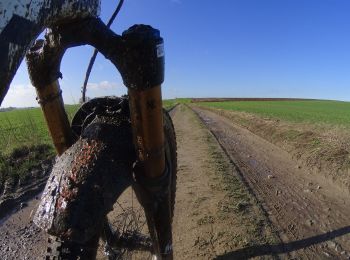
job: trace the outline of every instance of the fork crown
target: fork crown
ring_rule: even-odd
[[[129,88],[139,90],[148,89],[161,84],[164,80],[164,50],[163,39],[160,35],[159,30],[155,29],[148,25],[139,24],[131,27],[125,31],[124,31],[122,35],[123,49],[121,61],[119,68],[125,85]]]

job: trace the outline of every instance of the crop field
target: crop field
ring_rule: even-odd
[[[49,134],[43,114],[40,108],[29,108],[25,109],[16,109],[9,111],[0,113],[0,194],[2,194],[4,190],[4,184],[8,179],[15,183],[19,181],[23,184],[30,179],[31,171],[39,166],[43,160],[49,158],[55,154],[51,139]],[[70,120],[71,120],[80,105],[66,105],[66,111]],[[171,100],[164,100],[164,108],[169,109],[175,105],[178,102],[175,99]]]
[[[302,259],[321,259],[325,251],[335,259],[341,259],[339,250],[334,247],[328,247],[330,241],[347,252],[345,256],[350,257],[350,243],[347,217],[350,213],[350,204],[347,193],[350,189],[350,138],[349,134],[350,118],[350,103],[330,101],[302,100],[261,100],[209,102],[200,102],[189,99],[164,100],[164,108],[169,109],[175,106],[171,114],[176,133],[178,170],[173,232],[175,244],[175,259],[186,259],[191,253],[191,258],[198,259],[245,259],[262,256],[268,258],[278,251],[281,259],[289,259],[289,251],[283,251],[287,244]],[[13,194],[27,185],[32,185],[33,180],[41,180],[42,172],[50,173],[47,167],[54,153],[50,141],[42,114],[39,108],[8,111],[0,113],[0,129],[2,148],[6,145],[7,154],[0,154],[0,194]],[[0,233],[15,234],[11,239],[3,238],[0,243],[22,243],[23,239],[22,234],[28,224],[23,222],[22,211],[14,214],[18,228],[11,223],[5,228],[0,226]],[[37,239],[38,235],[25,237],[30,244],[35,239],[35,248],[46,249],[45,239]],[[318,239],[319,246],[295,247],[300,241]],[[78,106],[67,106],[68,113],[71,118]],[[37,201],[22,209],[29,213],[34,209]],[[279,231],[286,237],[284,242],[279,241]],[[119,200],[120,205],[128,205],[124,197]],[[291,222],[296,233],[283,232],[290,229]],[[330,232],[342,234],[329,239]],[[273,248],[271,252],[263,248]],[[305,239],[295,241],[296,237]]]
[[[174,99],[169,99],[167,100],[163,100],[163,106],[165,109],[169,109],[174,106],[176,105],[177,101]]]
[[[314,123],[338,125],[350,127],[350,102],[330,101],[311,100],[309,101],[235,101],[213,102],[203,102],[197,103],[202,106],[242,112],[247,112],[270,118],[275,118],[297,123]]]
[[[350,127],[350,102],[346,102],[322,100],[288,100],[234,101],[228,101],[218,102],[214,99],[213,102],[202,102],[194,103],[203,108],[210,108],[209,110],[225,117],[239,126],[247,129],[253,133],[287,151],[293,156],[300,159],[300,164],[318,171],[334,181],[350,190],[349,174],[350,168],[350,137],[349,133]]]
[[[41,144],[51,144],[51,142],[43,115],[40,108],[30,108],[26,109],[18,109],[6,112],[0,112],[0,142],[1,152],[5,154],[10,153],[13,149],[18,148],[22,146],[29,146]],[[78,105],[67,105],[66,110],[70,119],[74,114],[74,112],[78,109]]]
[[[163,100],[163,105],[165,109],[169,109],[173,107],[177,104],[184,104],[192,102],[190,98],[177,98],[175,99],[171,99]]]
[[[47,144],[51,145],[51,141],[42,112],[40,108],[30,108],[26,109],[18,109],[6,112],[0,112],[0,141],[1,153],[5,154],[9,154],[15,149],[24,146],[29,146],[41,144]],[[78,109],[80,105],[66,105],[66,109],[69,119],[72,119],[73,115]],[[169,100],[164,100],[164,108],[169,109],[175,105],[178,101],[174,99]]]

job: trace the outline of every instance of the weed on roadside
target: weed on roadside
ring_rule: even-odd
[[[14,149],[11,154],[8,155],[0,154],[0,194],[4,193],[5,194],[14,190],[16,186],[20,187],[25,185],[29,183],[34,179],[41,178],[42,173],[41,168],[43,163],[50,164],[51,161],[54,155],[54,152],[51,146],[45,145],[39,145],[35,146],[23,146],[23,147]]]

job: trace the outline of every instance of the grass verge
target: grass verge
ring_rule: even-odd
[[[7,155],[0,154],[0,194],[9,194],[13,192],[18,188],[25,186],[32,183],[37,179],[43,178],[43,173],[42,169],[45,164],[49,167],[49,166],[54,155],[54,151],[50,146],[46,145],[38,145],[36,146],[30,146],[32,147],[25,146],[18,148],[14,149],[11,154]]]

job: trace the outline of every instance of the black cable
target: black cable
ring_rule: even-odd
[[[89,77],[94,63],[98,53],[98,50],[95,48],[92,56],[89,63],[86,73],[84,82],[82,88],[82,102],[85,102],[86,100],[86,90]],[[121,8],[123,4],[124,0],[120,0],[116,9],[109,20],[107,24],[108,29],[109,28],[115,19]]]

